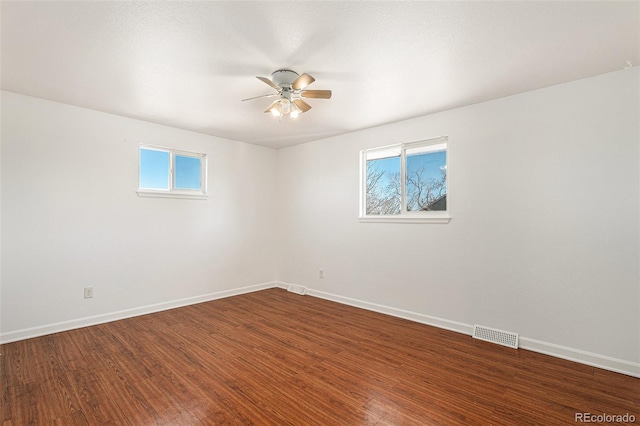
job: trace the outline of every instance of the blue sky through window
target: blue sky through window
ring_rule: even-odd
[[[407,155],[406,163],[407,173],[420,168],[425,165],[425,178],[439,180],[441,176],[440,172],[442,168],[446,167],[446,151],[438,151],[440,152],[414,154]],[[384,172],[385,183],[395,173],[400,173],[400,156],[395,157],[390,157],[368,161],[367,167],[375,167],[379,170]]]
[[[400,173],[400,157],[398,156],[396,157],[389,157],[380,159],[370,160],[366,163],[368,163],[367,167],[375,167],[379,170],[384,172],[384,177],[388,179],[393,173]]]
[[[164,151],[140,148],[140,166],[139,185],[141,189],[148,189],[169,190],[169,174],[170,152]]]
[[[446,151],[418,152],[412,154],[407,149],[406,166],[406,211],[413,211],[436,210],[446,210],[446,197],[447,192],[446,177]]]
[[[414,155],[408,154],[406,160],[407,173],[410,173],[423,167],[425,171],[425,178],[429,180],[433,179],[438,180],[441,178],[441,172],[446,166],[446,151],[439,151],[439,152],[415,154]]]
[[[200,190],[201,184],[201,158],[177,155],[175,157],[175,188],[179,189]]]

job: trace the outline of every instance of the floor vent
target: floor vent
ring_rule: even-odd
[[[516,349],[518,348],[518,334],[516,333],[508,332],[478,325],[474,325],[473,338],[474,338],[494,343]]]
[[[290,292],[295,293],[300,295],[304,295],[306,292],[306,287],[300,285],[290,284],[287,289]]]

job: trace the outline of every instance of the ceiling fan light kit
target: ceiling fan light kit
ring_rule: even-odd
[[[258,76],[256,78],[268,85],[278,92],[270,94],[244,99],[242,100],[245,101],[266,97],[279,97],[265,111],[282,120],[282,117],[287,115],[293,119],[297,118],[301,113],[305,113],[312,107],[300,97],[323,99],[331,99],[331,90],[310,90],[304,89],[316,80],[311,75],[304,73],[301,75],[294,71],[286,69],[281,69],[273,72],[270,79]]]

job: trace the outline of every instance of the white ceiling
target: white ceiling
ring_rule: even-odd
[[[236,140],[274,147],[288,146],[617,70],[640,63],[640,2],[547,2],[374,2],[320,1],[298,2],[5,2],[1,2],[1,89]],[[296,120],[279,120],[263,112],[270,103],[269,98],[240,103],[241,99],[268,93],[272,90],[254,76],[267,76],[280,67],[311,74],[317,79],[308,89],[332,89],[332,100],[308,99],[313,108]]]

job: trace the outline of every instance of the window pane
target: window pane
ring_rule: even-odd
[[[424,146],[406,150],[406,211],[429,211],[446,210],[447,181],[446,156],[446,144],[437,144],[439,145]]]
[[[382,215],[399,214],[401,207],[401,189],[400,156],[381,158],[367,161],[366,170],[367,174],[366,179],[366,215]]]
[[[140,164],[139,187],[142,189],[148,189],[169,190],[169,152],[142,148],[140,150]]]
[[[175,189],[201,190],[201,162],[200,158],[187,156],[175,155]]]

